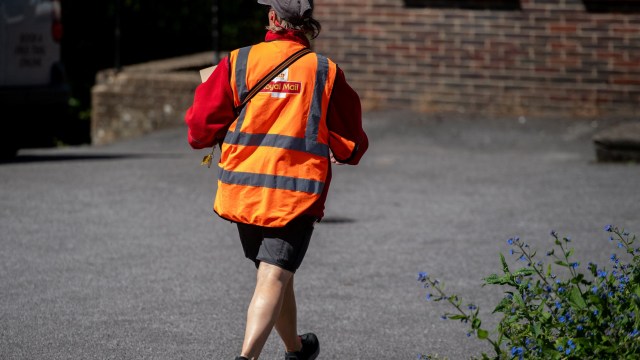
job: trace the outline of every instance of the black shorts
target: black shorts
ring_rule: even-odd
[[[254,262],[257,268],[261,261],[277,266],[293,273],[298,269],[306,253],[314,227],[317,218],[307,216],[302,216],[293,220],[283,227],[277,228],[271,228],[239,223],[237,225],[244,252],[246,257]]]

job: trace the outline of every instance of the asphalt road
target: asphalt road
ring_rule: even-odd
[[[418,271],[426,271],[445,281],[448,289],[479,305],[489,329],[499,320],[489,314],[502,294],[499,288],[481,287],[482,278],[499,270],[498,252],[508,253],[507,238],[517,235],[541,251],[551,247],[550,229],[572,237],[578,260],[606,262],[613,249],[601,227],[612,223],[640,233],[640,166],[631,164],[596,164],[590,139],[595,131],[621,120],[603,120],[598,123],[560,119],[479,119],[462,115],[437,116],[384,112],[367,114],[365,123],[372,145],[359,167],[335,167],[326,221],[317,226],[307,257],[296,277],[300,332],[315,331],[321,340],[321,359],[414,359],[420,351],[462,360],[489,348],[477,340],[465,336],[467,329],[459,323],[440,320],[440,314],[449,308],[424,300],[425,292],[416,281]],[[255,269],[243,256],[234,225],[218,218],[211,211],[216,172],[198,165],[203,153],[188,149],[183,127],[108,146],[31,150],[21,152],[16,161],[0,165],[0,359],[232,359],[238,354],[242,340],[245,310],[252,293]],[[283,351],[275,332],[268,342],[261,359],[283,359]]]

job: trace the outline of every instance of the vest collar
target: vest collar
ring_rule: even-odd
[[[284,40],[293,41],[298,43],[308,48],[310,47],[310,42],[302,31],[286,30],[278,33],[268,31],[265,37],[265,41],[267,42],[280,40]]]

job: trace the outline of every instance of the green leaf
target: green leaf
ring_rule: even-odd
[[[510,310],[512,302],[511,300],[505,297],[506,298],[503,298],[493,311],[493,313],[499,312],[503,312],[503,313],[508,310]]]
[[[480,339],[487,339],[488,337],[488,331],[482,329],[478,329],[477,332],[477,337]]]
[[[557,260],[559,261],[555,261],[555,265],[556,263],[557,265],[565,267],[569,267],[569,264],[563,261],[561,261]]]
[[[475,318],[474,320],[473,318],[472,324],[472,328],[475,329],[479,329],[481,325],[481,320],[477,318]]]
[[[514,293],[513,297],[520,306],[524,306],[524,301],[519,293]]]
[[[541,332],[540,325],[538,323],[534,323],[533,326],[533,331],[535,336],[537,337],[539,336]]]
[[[505,274],[509,274],[510,272],[508,265],[504,256],[501,252],[500,255],[500,259],[502,264],[503,270],[503,271]]]
[[[574,284],[576,284],[583,283],[584,275],[580,273],[581,274],[577,274],[575,278],[572,278],[570,282]]]
[[[500,277],[496,274],[492,274],[486,278],[482,279],[484,280],[486,284],[490,284],[495,285],[495,284],[500,285],[510,284],[511,283],[509,274],[501,277]]]
[[[577,287],[573,287],[570,292],[569,297],[570,303],[571,303],[580,309],[584,309],[586,307],[586,303]]]
[[[534,270],[530,268],[522,268],[518,270],[512,275],[519,276],[529,276],[535,273],[535,270]]]

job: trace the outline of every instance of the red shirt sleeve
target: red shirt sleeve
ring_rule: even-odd
[[[332,148],[334,155],[339,162],[354,165],[358,164],[363,155],[368,148],[368,138],[362,127],[362,113],[360,100],[358,94],[347,84],[343,71],[338,67],[327,115],[328,127],[332,137],[338,137],[355,144],[350,156],[343,158],[336,157],[336,154],[342,153],[338,149]]]
[[[185,121],[188,126],[188,141],[192,148],[199,149],[210,147],[223,140],[229,126],[236,118],[232,91],[230,83],[230,66],[228,57],[224,57],[219,63],[217,67],[207,80],[196,88],[193,104],[187,111],[185,117]]]

